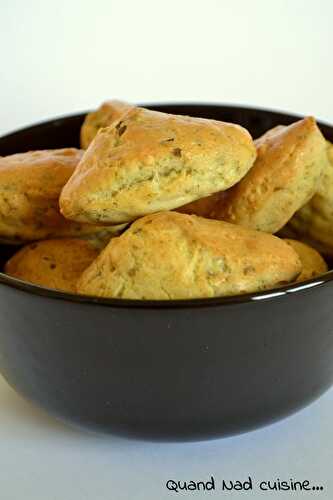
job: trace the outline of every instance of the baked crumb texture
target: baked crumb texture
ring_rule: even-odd
[[[44,239],[66,237],[91,238],[106,242],[114,235],[119,233],[124,227],[104,227],[71,221],[62,216],[59,209],[59,198],[61,190],[73,173],[83,154],[83,151],[73,148],[33,151],[16,154],[0,158],[0,241],[4,243],[17,244]]]
[[[84,155],[74,173],[61,193],[60,202],[61,211],[66,218],[80,222],[99,224],[114,224],[128,222],[150,213],[166,210],[171,210],[229,188],[243,177],[253,164],[256,154],[254,143],[249,133],[240,126],[218,121],[165,114],[134,107],[122,119],[111,126],[100,130]]]
[[[106,297],[137,299],[184,299],[241,294],[270,288],[295,280],[302,270],[300,259],[292,247],[277,237],[220,221],[216,221],[174,212],[165,212],[146,216],[137,221],[121,236],[112,240],[93,263],[86,269],[78,282],[78,293]]]
[[[328,271],[328,267],[325,261],[321,255],[316,250],[312,248],[308,245],[296,240],[290,239],[283,240],[290,245],[295,251],[298,255],[301,261],[302,267],[302,271],[296,280],[299,282],[304,281],[308,279],[314,278]]]
[[[285,232],[286,234],[290,234],[297,238],[305,241],[325,255],[333,257],[333,145],[327,141],[326,143],[327,149],[328,163],[323,172],[315,194],[308,203],[305,204],[294,216],[289,222]]]
[[[99,255],[99,250],[90,242],[77,239],[54,239],[29,244],[21,249],[6,263],[5,272],[9,275],[22,280],[45,287],[74,293],[76,290],[76,284],[78,279],[82,273],[93,261]]]
[[[297,211],[311,199],[318,189],[323,172],[328,168],[328,163],[325,139],[311,116],[286,127],[280,125],[269,131],[256,141],[257,153],[257,158],[252,168],[240,182],[229,191],[227,196],[219,202],[212,212],[211,216],[250,228],[271,233],[275,233],[281,229]]]
[[[80,141],[82,149],[87,149],[90,144],[100,129],[110,126],[114,122],[118,120],[134,107],[130,104],[119,100],[111,100],[103,103],[97,110],[87,114],[80,132]]]

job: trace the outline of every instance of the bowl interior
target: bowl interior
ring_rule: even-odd
[[[254,138],[258,137],[269,129],[277,125],[287,125],[301,118],[301,116],[269,110],[237,106],[206,104],[187,104],[178,103],[174,104],[142,104],[147,108],[168,113],[215,119],[239,124],[248,129]],[[4,156],[31,150],[60,148],[67,147],[79,147],[80,129],[86,113],[81,113],[76,115],[61,117],[16,131],[0,138],[0,156]],[[206,304],[220,302],[241,301],[260,296],[269,296],[269,291],[237,297],[208,299],[199,299],[188,301],[181,301],[190,303],[197,302]],[[2,271],[5,263],[19,247],[12,245],[0,244],[0,271]],[[319,122],[320,129],[328,140],[333,141],[333,129],[330,125]],[[15,279],[3,276],[0,281],[22,288]],[[55,291],[51,291],[50,295],[64,298],[68,297],[75,298],[76,296]],[[41,287],[29,285],[24,288],[34,292],[41,293]],[[309,281],[315,283],[333,279],[330,271],[323,280],[314,279]],[[100,299],[101,303],[110,303],[119,302],[120,299]],[[288,285],[280,288],[286,291],[295,285]],[[125,301],[121,299],[124,305],[135,301]],[[150,301],[140,301],[144,306],[143,302],[150,303]],[[170,305],[177,301],[169,301]]]

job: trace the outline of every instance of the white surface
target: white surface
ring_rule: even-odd
[[[307,0],[227,0],[182,0],[128,2],[108,0],[80,1],[0,0],[0,48],[1,54],[0,85],[0,134],[40,120],[94,107],[110,96],[135,102],[172,101],[205,101],[239,103],[282,109],[315,116],[333,122],[333,103],[332,26],[333,4],[330,0],[311,1]],[[84,434],[56,422],[22,400],[0,379],[0,500],[160,500],[186,496],[190,498],[226,497],[239,498],[333,498],[333,434],[332,430],[333,390],[307,409],[276,425],[238,437],[197,444],[154,444]],[[189,493],[185,495],[166,492],[165,483],[168,479],[207,479],[212,473],[216,479],[246,479],[249,474],[257,480],[280,478],[308,479],[326,488],[322,493],[222,494]]]
[[[271,497],[254,491],[224,494],[220,492],[208,493],[189,492],[185,494],[169,492],[165,486],[166,480],[206,480],[212,475],[217,479],[245,480],[250,475],[256,482],[277,478],[284,479],[309,480],[316,485],[324,485],[324,491],[316,493],[271,493],[272,498],[304,499],[315,496],[319,499],[332,499],[333,484],[332,469],[333,458],[332,425],[333,390],[304,410],[287,419],[263,429],[236,437],[200,443],[179,443],[175,444],[142,442],[81,432],[59,423],[20,398],[0,379],[0,496],[1,500],[161,500],[182,497],[206,499],[207,498],[267,499]]]

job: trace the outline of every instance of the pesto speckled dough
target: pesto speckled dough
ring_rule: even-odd
[[[46,240],[30,244],[24,247],[15,254],[7,263],[5,267],[6,274],[25,281],[45,287],[74,293],[76,290],[76,283],[79,277],[98,255],[99,251],[90,242],[77,239],[64,239],[58,240]]]
[[[250,228],[271,233],[275,233],[283,227],[298,209],[304,205],[315,193],[322,173],[327,165],[327,159],[325,141],[313,118],[309,117],[286,127],[279,126],[269,131],[256,141],[257,151],[257,158],[252,168],[244,178],[228,192],[228,196],[215,207],[211,215],[215,218],[224,220]]]
[[[288,226],[284,229],[284,233],[288,232],[295,235],[303,240],[307,241],[321,252],[328,255],[333,255],[333,145],[327,141],[327,153],[329,161],[325,170],[324,170],[315,195],[311,199],[306,205],[299,210],[289,222]]]
[[[80,136],[81,140],[81,146],[83,149],[87,149],[89,145],[97,134],[100,128],[105,128],[121,118],[126,113],[135,106],[122,101],[115,100],[111,100],[104,103],[95,111],[88,114],[87,115],[81,128]],[[177,211],[184,213],[193,214],[205,217],[209,215],[215,205],[220,198],[220,193],[214,193],[213,195],[203,198],[180,207]]]
[[[106,297],[137,299],[185,299],[239,294],[267,289],[294,280],[301,271],[301,263],[295,251],[288,245],[277,237],[224,222],[172,212],[165,212],[143,217],[137,221],[121,236],[113,239],[83,274],[78,282],[78,293]]]
[[[299,282],[316,277],[328,271],[328,267],[325,261],[319,253],[308,245],[296,240],[292,239],[284,239],[284,241],[292,247],[298,255],[301,261],[302,267],[302,272],[298,277],[296,281]]]
[[[80,135],[80,140],[82,149],[87,149],[101,127],[102,128],[109,126],[114,122],[121,118],[126,112],[130,110],[133,106],[125,102],[115,100],[111,100],[104,103],[94,112],[88,113],[81,128]]]
[[[0,158],[0,241],[8,243],[19,243],[55,237],[90,237],[107,238],[120,232],[118,227],[104,227],[78,223],[67,220],[60,214],[58,200],[62,188],[69,179],[82,156],[82,151],[74,148],[34,151],[16,154]]]
[[[240,126],[211,120],[172,115],[146,110],[142,108],[133,108],[116,125],[100,130],[81,160],[74,174],[64,188],[60,198],[60,208],[65,217],[81,222],[100,223],[118,223],[130,221],[149,213],[173,209],[228,188],[244,176],[253,163],[256,154],[254,144],[248,132]]]

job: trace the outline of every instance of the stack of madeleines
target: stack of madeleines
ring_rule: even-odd
[[[0,158],[0,241],[23,245],[5,265],[7,275],[45,287],[92,296],[134,299],[184,299],[233,295],[265,290],[287,283],[306,280],[326,272],[327,264],[317,250],[328,256],[333,255],[333,146],[326,141],[313,118],[307,117],[288,126],[277,126],[253,142],[247,130],[236,124],[157,112],[118,101],[109,101],[87,116],[81,129],[81,151],[73,148],[22,153]]]

